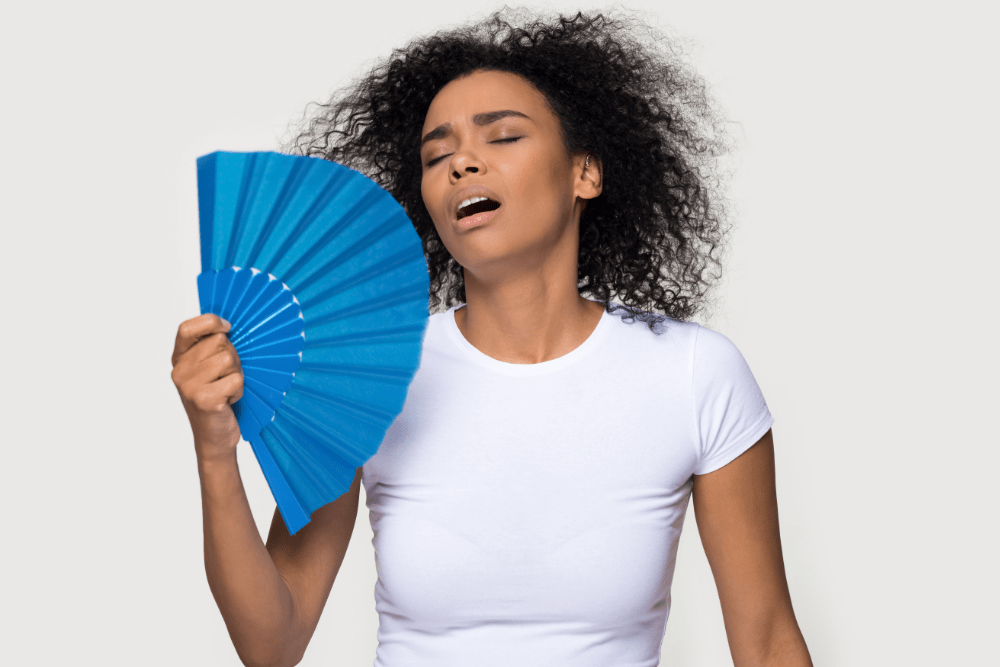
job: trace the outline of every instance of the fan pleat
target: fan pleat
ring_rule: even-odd
[[[265,195],[266,191],[258,185],[264,174],[264,170],[256,169],[258,160],[261,156],[251,153],[243,171],[238,195],[235,203],[236,207],[233,217],[233,229],[228,241],[225,257],[226,264],[233,265],[233,259],[237,242],[242,235],[247,224],[246,219],[253,206],[256,197]]]
[[[314,359],[322,359],[321,364],[333,367],[391,368],[404,378],[416,370],[411,364],[412,355],[419,352],[421,348],[421,340],[411,340],[390,344],[380,343],[367,346],[356,345],[330,346],[321,350],[323,357],[318,357],[318,351],[303,349],[303,365],[298,369],[300,373],[312,370],[322,370],[322,366],[312,364]],[[380,373],[374,371],[364,377],[382,377]],[[300,381],[305,381],[309,378],[304,376]]]
[[[336,275],[346,278],[345,282],[355,282],[355,277],[369,272],[373,267],[390,260],[400,246],[410,253],[410,260],[420,260],[422,253],[416,255],[412,247],[408,248],[400,242],[407,239],[412,229],[398,224],[392,224],[376,230],[349,249],[350,253],[341,253],[331,259],[326,265],[318,267],[314,271],[336,271]],[[324,280],[323,288],[313,288],[316,275],[323,275],[314,272],[295,288],[300,300],[311,300],[316,295],[326,291],[327,285]],[[412,278],[413,268],[406,268],[407,262],[393,262],[382,277],[381,284],[389,283],[392,279],[388,272],[401,270]],[[371,279],[358,281],[358,284],[369,284]],[[404,222],[408,223],[407,219],[401,215],[396,218],[403,217]]]
[[[286,440],[286,450],[290,456],[300,459],[314,487],[335,490],[331,483],[345,482],[349,486],[354,474],[349,477],[343,472],[345,467],[352,470],[364,462],[360,452],[352,449],[348,443],[335,437],[319,438],[315,436],[316,430],[309,425],[296,419],[294,411],[287,414],[282,414],[282,422],[275,429],[284,429],[289,435],[294,433],[298,436]]]
[[[348,317],[356,318],[365,315],[383,314],[388,322],[396,321],[394,316],[405,315],[417,304],[424,288],[418,283],[404,286],[392,291],[385,291],[380,301],[363,304],[356,304],[345,305],[333,312],[314,312],[318,309],[313,306],[312,310],[307,310],[308,306],[303,303],[303,312],[310,316],[309,330]]]
[[[288,352],[297,354],[302,347],[303,320],[297,316],[275,325],[273,329],[260,331],[252,340],[241,344],[239,351],[241,356],[263,346],[269,347],[268,352],[273,354],[278,353]]]
[[[310,169],[311,165],[307,163],[296,161],[292,165],[287,177],[284,181],[273,205],[262,222],[259,229],[251,230],[251,234],[247,236],[254,241],[246,252],[236,251],[234,255],[234,264],[239,257],[246,265],[254,266],[261,250],[267,244],[278,225],[289,209],[295,196],[303,184]]]
[[[280,301],[283,289],[278,280],[273,280],[264,286],[261,297],[255,300],[251,307],[256,310],[249,310],[245,311],[250,314],[240,320],[241,325],[257,321],[268,312],[272,311]]]
[[[303,508],[319,507],[326,503],[322,501],[337,491],[339,481],[343,484],[343,479],[332,474],[329,479],[325,479],[313,469],[310,461],[301,455],[302,448],[297,444],[314,442],[300,430],[293,427],[286,423],[278,425],[277,418],[266,431],[262,431],[261,438],[267,445],[278,467]],[[335,463],[331,468],[336,469],[345,465],[343,460],[334,459]],[[345,490],[350,484],[344,484]]]
[[[270,488],[276,500],[284,520],[291,534],[296,532],[309,521],[313,510],[292,487],[289,476],[275,458],[285,451],[274,435],[272,421],[268,428],[251,437],[250,442]]]
[[[353,481],[355,469],[373,455],[405,402],[407,389],[417,369],[428,317],[429,277],[420,238],[395,199],[361,174],[329,161],[267,153],[217,153],[198,159],[202,268],[198,281],[201,312],[215,312],[233,324],[229,336],[240,357],[244,378],[244,395],[232,406],[244,438],[250,441],[290,533],[303,527],[314,510],[342,495]]]
[[[277,410],[281,403],[285,395],[286,387],[273,387],[252,376],[248,376],[244,375],[244,393],[249,391],[259,398],[273,410]]]
[[[350,235],[364,231],[365,225],[356,223],[375,217],[380,206],[388,209],[380,191],[370,191],[363,194],[360,200],[354,202],[350,210],[317,238],[313,236],[314,229],[307,229],[278,264],[277,268],[285,279],[298,284],[297,278],[299,273],[304,271],[313,260],[321,261],[331,250],[350,242]],[[340,200],[334,200],[331,204],[331,208]],[[348,238],[337,238],[346,234]]]
[[[256,366],[258,362],[265,364],[275,370],[280,369],[292,374],[299,365],[300,359],[297,353],[293,355],[284,354],[270,355],[240,355],[241,359],[247,362],[254,361]],[[244,363],[244,366],[249,367],[249,364]]]
[[[302,335],[298,335],[286,337],[280,337],[275,335],[267,334],[255,340],[253,345],[248,345],[242,348],[240,356],[244,359],[244,355],[265,351],[279,353],[295,350],[296,354],[300,351]],[[291,328],[294,323],[289,323],[288,327]]]
[[[322,303],[354,287],[373,281],[380,280],[384,281],[386,275],[398,269],[405,268],[414,261],[412,250],[407,249],[374,264],[340,282],[330,285],[322,292],[312,297],[309,303],[316,304]]]
[[[258,428],[265,426],[271,422],[275,413],[275,409],[271,408],[264,400],[244,384],[244,394],[247,398],[246,405],[256,424],[260,425]]]
[[[282,305],[272,312],[264,314],[263,318],[256,322],[239,337],[239,342],[243,341],[256,331],[270,322],[270,327],[278,327],[293,322],[298,316],[294,307],[293,303],[289,302]],[[269,330],[264,329],[263,334]],[[234,338],[234,345],[237,343]]]
[[[352,448],[351,441],[342,438],[338,432],[328,428],[319,428],[316,423],[303,415],[291,406],[282,410],[281,414],[275,418],[275,430],[282,430],[295,436],[286,441],[285,451],[288,455],[299,458],[303,456],[302,451],[308,449],[315,451],[325,451],[327,459],[334,462],[359,462],[364,460],[362,453],[356,448]],[[329,475],[332,471],[321,470],[302,471],[312,479],[319,480]]]
[[[310,274],[295,282],[297,291],[306,294],[309,288],[317,281],[336,271],[349,262],[360,263],[371,257],[379,258],[374,249],[394,233],[405,225],[410,226],[410,220],[401,213],[392,217],[346,248],[324,264],[310,270]],[[345,267],[344,272],[350,274],[350,270]]]
[[[366,460],[368,455],[363,453],[364,445],[373,434],[382,434],[377,436],[380,441],[392,420],[377,420],[369,416],[361,419],[344,413],[332,405],[315,400],[299,391],[299,386],[289,389],[279,415],[295,423],[301,428],[316,433],[314,440],[338,452],[352,452],[349,460]]]
[[[271,251],[266,247],[251,255],[255,265],[269,268],[269,272],[273,272],[278,260],[289,255],[292,246],[312,224],[321,224],[320,219],[328,215],[327,210],[333,200],[342,194],[345,183],[352,175],[351,170],[346,170],[323,174],[314,166],[310,173],[308,185],[316,188],[315,192],[306,190],[299,192],[296,200],[296,206],[290,208],[285,218],[279,221],[275,231]]]
[[[396,415],[388,411],[379,409],[345,397],[337,397],[321,393],[303,384],[298,384],[295,389],[296,393],[301,394],[319,403],[319,407],[313,409],[322,410],[332,409],[338,414],[344,416],[363,419],[374,425],[389,424],[394,420]]]
[[[310,349],[356,345],[362,343],[383,344],[396,344],[414,341],[419,345],[425,329],[423,325],[416,325],[377,330],[366,330],[331,336],[318,339],[314,338],[306,341],[305,349]]]
[[[231,274],[232,278],[225,290],[225,294],[221,301],[221,308],[224,313],[231,315],[235,313],[241,312],[240,305],[247,293],[247,291],[251,284],[254,274],[248,270],[238,270]]]

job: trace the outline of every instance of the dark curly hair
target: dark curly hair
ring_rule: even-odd
[[[721,277],[720,255],[728,232],[717,159],[729,150],[724,124],[701,79],[681,58],[675,44],[634,18],[601,14],[549,17],[506,8],[474,24],[416,39],[384,60],[309,114],[285,151],[330,159],[365,173],[391,193],[405,209],[422,240],[431,279],[430,312],[443,303],[444,310],[466,300],[463,269],[444,246],[422,201],[420,146],[423,121],[432,99],[450,81],[479,70],[495,70],[521,75],[541,91],[560,120],[565,144],[571,154],[587,151],[601,159],[604,183],[602,195],[590,201],[581,215],[577,288],[594,296],[611,313],[623,307],[611,301],[616,296],[626,308],[626,321],[638,317],[656,331],[665,316],[684,321],[704,309],[707,295]]]

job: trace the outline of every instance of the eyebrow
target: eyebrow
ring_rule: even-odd
[[[472,117],[472,122],[478,126],[485,126],[506,117],[514,116],[530,119],[526,114],[513,110],[501,110],[490,112],[477,114]],[[425,135],[421,142],[421,147],[429,141],[440,139],[450,135],[452,131],[452,125],[449,123],[445,123],[432,130]]]

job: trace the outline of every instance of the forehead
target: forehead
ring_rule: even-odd
[[[430,104],[423,126],[423,133],[444,123],[453,123],[480,113],[509,109],[523,112],[538,123],[552,122],[556,120],[543,94],[528,80],[518,75],[507,72],[489,71],[479,71],[451,81],[440,90]]]

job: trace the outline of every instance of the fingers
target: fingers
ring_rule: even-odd
[[[207,313],[182,322],[178,328],[172,360],[172,365],[176,366],[181,356],[199,342],[202,338],[215,334],[225,335],[231,328],[230,324],[217,315],[211,313]]]
[[[191,401],[202,392],[205,387],[232,376],[238,378],[238,391],[229,386],[225,396],[231,396],[234,392],[238,394],[232,403],[242,395],[243,374],[239,356],[224,334],[214,334],[198,342],[197,346],[188,352],[174,368],[171,375],[175,385],[184,398]],[[220,391],[219,386],[215,386],[212,391]],[[209,351],[202,356],[202,348]]]
[[[243,376],[237,353],[231,350],[221,350],[191,368],[191,373],[176,383],[182,396],[193,403],[197,408],[207,411],[217,411],[226,405],[234,403],[243,396]]]
[[[219,412],[240,399],[243,394],[243,375],[238,373],[232,373],[213,382],[199,385],[195,385],[188,399],[193,406],[203,412]]]

